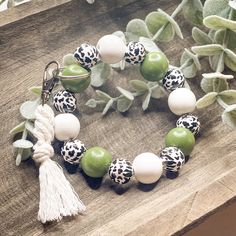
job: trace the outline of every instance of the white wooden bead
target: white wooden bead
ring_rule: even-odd
[[[133,167],[135,178],[140,182],[144,184],[151,184],[156,182],[161,176],[163,172],[163,166],[162,161],[159,157],[152,153],[147,152],[145,153],[140,154],[134,159],[133,163]]]
[[[186,88],[178,88],[170,93],[168,100],[168,104],[170,109],[173,113],[177,115],[181,115],[186,113],[193,112],[195,108],[196,104],[196,98],[194,94],[190,89]]]
[[[100,57],[102,61],[109,64],[113,64],[121,61],[124,57],[126,50],[126,46],[122,39],[117,36],[113,35],[106,35],[99,39],[99,40],[97,44],[97,48],[100,54]]]
[[[71,139],[75,139],[78,135],[80,131],[80,123],[77,117],[72,114],[68,113],[64,113],[62,114],[57,114],[59,115],[55,116],[54,123],[55,121],[54,128],[54,132],[55,138],[61,141],[65,141]]]

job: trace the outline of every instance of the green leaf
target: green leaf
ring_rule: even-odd
[[[215,35],[217,31],[210,29],[208,35],[211,39],[214,39]],[[222,43],[217,43],[220,44]]]
[[[183,12],[185,19],[186,19],[193,24],[197,25],[201,25],[202,23],[203,16],[202,15],[203,8],[202,4],[200,0],[188,0],[183,6]]]
[[[134,99],[134,97],[132,93],[118,86],[115,88],[119,89],[117,90],[128,99],[131,101],[135,100]]]
[[[198,68],[195,63],[197,63],[198,66],[201,66],[199,61],[197,57],[196,56],[195,61],[193,58],[195,57],[194,54],[193,54],[186,49],[185,50],[182,55],[181,58],[180,63],[182,67],[183,65],[183,64],[187,63],[187,66],[185,66],[181,69],[183,73],[186,78],[194,78],[196,76]]]
[[[223,123],[231,127],[232,128],[236,128],[236,104],[232,105],[231,105],[226,108],[222,115],[222,119]]]
[[[236,2],[234,0],[230,0],[229,2],[229,6],[235,10],[236,10]]]
[[[113,99],[112,99],[110,100],[109,100],[104,109],[102,113],[102,115],[108,114],[106,113],[112,108],[114,100],[113,102]]]
[[[188,50],[186,49],[184,49],[186,54],[187,54],[189,59],[190,57],[193,61],[197,69],[197,70],[201,70],[201,64],[200,63],[197,55],[195,55]]]
[[[143,44],[144,47],[147,52],[160,51],[160,49],[158,47],[151,39],[143,37],[140,37],[139,40],[139,42]]]
[[[25,127],[27,130],[28,131],[32,134],[33,134],[34,127],[33,123],[27,120],[25,123]]]
[[[193,78],[195,77],[197,73],[197,69],[192,59],[190,59],[190,62],[188,66],[183,68],[182,69],[183,75],[184,73],[185,78],[189,78],[187,79]],[[181,65],[183,64],[182,62]]]
[[[225,54],[226,52],[224,63],[225,61],[226,66],[231,69],[231,70],[235,72],[236,70],[236,54],[232,51],[228,49],[225,49]]]
[[[42,90],[42,86],[34,86],[30,88],[29,87],[29,91],[38,96],[41,96]]]
[[[22,149],[28,148],[32,148],[33,147],[33,143],[28,140],[20,139],[18,140],[13,143],[13,147],[16,148],[24,148]]]
[[[91,68],[91,85],[94,87],[99,87],[103,85],[110,75],[111,73],[111,66],[108,64],[104,63],[100,63]]]
[[[31,148],[22,149],[20,148],[14,148],[13,146],[13,156],[17,157],[16,158],[16,166],[19,166],[22,160],[23,161],[24,161],[28,159],[32,156],[32,152]]]
[[[146,95],[144,100],[142,104],[142,109],[145,111],[148,107],[150,102],[151,96],[151,92],[149,91]]]
[[[111,96],[104,92],[99,90],[97,90],[95,91],[98,97],[104,101],[107,102],[112,99]]]
[[[196,27],[195,26],[192,30],[192,36],[196,43],[200,44],[201,45],[212,44],[212,41],[210,37],[204,32],[198,28]]]
[[[230,104],[236,103],[236,90],[225,90],[227,91],[223,91],[219,93],[219,96],[225,103]]]
[[[137,42],[139,38],[139,36],[134,34],[130,32],[124,32],[126,39],[127,42],[131,42],[132,41]]]
[[[123,98],[119,98],[117,101],[117,108],[119,112],[124,112],[128,111],[131,105],[132,105],[132,101],[126,98],[127,97],[121,97]]]
[[[151,97],[155,99],[158,99],[165,96],[166,95],[166,91],[160,86],[155,86],[152,88],[150,88],[151,92]]]
[[[235,53],[236,53],[236,43],[235,45],[236,39],[236,33],[230,30],[227,30],[226,34],[227,42],[227,48],[231,50]],[[217,30],[215,34],[213,38],[214,38],[214,39],[217,44],[221,44],[222,45],[224,40],[225,34],[225,30]]]
[[[32,152],[31,148],[27,148],[29,149],[24,149],[22,153],[21,160],[24,161],[28,159],[32,156]]]
[[[199,109],[206,107],[212,104],[216,101],[217,95],[217,93],[215,92],[211,92],[207,94],[198,100],[196,104],[196,107]]]
[[[192,64],[187,67],[183,68],[182,71],[185,77],[188,78],[188,79],[193,78],[195,77],[197,73],[197,69],[195,65],[194,64],[193,62]]]
[[[23,132],[25,128],[25,122],[24,122],[20,123],[20,124],[16,126],[11,130],[10,131],[9,133],[12,135],[16,135],[15,134]]]
[[[94,99],[89,99],[86,103],[85,105],[91,108],[96,108],[97,104],[96,100]]]
[[[70,54],[65,55],[63,58],[63,62],[62,63],[63,67],[68,66],[74,64],[78,64],[78,62],[74,56],[74,55],[70,53]]]
[[[203,74],[203,78],[201,81],[201,87],[203,90],[203,91],[207,93],[212,92],[220,92],[228,89],[228,84],[226,80],[227,78],[228,80],[230,76],[224,75],[220,73],[211,73],[207,74]]]
[[[216,15],[224,17],[227,17],[229,14],[230,7],[228,5],[228,0],[207,0],[204,5],[203,12],[203,16],[204,18],[211,15]]]
[[[150,31],[152,35],[155,35],[158,30],[163,26],[168,23],[168,20],[160,13],[156,11],[152,12],[151,12],[146,16],[145,21],[145,22],[147,26],[149,31]]]
[[[208,45],[198,46],[194,46],[191,48],[193,52],[201,56],[210,56],[219,54],[224,50],[222,46],[219,44],[210,44]]]
[[[170,23],[175,31],[175,32],[177,35],[178,36],[182,39],[183,39],[183,36],[180,28],[178,24],[173,18],[174,17],[172,17],[162,10],[160,9],[158,9],[158,12],[162,14],[164,16],[165,16],[168,21],[169,23],[170,21]]]
[[[35,119],[35,111],[40,103],[39,99],[38,99],[34,101],[27,101],[22,104],[20,108],[20,112],[22,116],[26,119],[31,120]]]
[[[124,32],[120,31],[116,31],[111,34],[114,35],[120,38],[121,40],[122,38],[122,40],[126,45],[126,38]]]
[[[149,89],[148,85],[143,81],[139,80],[133,80],[129,81],[129,82],[131,86],[131,87],[135,89],[135,91],[142,92],[148,91]]]
[[[204,25],[211,29],[217,30],[224,29],[229,29],[233,31],[236,31],[236,22],[232,20],[226,19],[222,17],[214,15],[212,16],[205,17],[203,21]]]
[[[165,26],[165,27],[157,38],[156,41],[164,42],[168,42],[172,40],[174,38],[175,32],[172,26],[169,22],[165,15],[161,14],[163,13],[157,12],[156,11],[148,14],[145,19],[145,22],[148,28],[152,35],[155,35],[161,28]]]
[[[224,60],[222,60],[220,61],[221,54],[217,54],[219,55],[210,56],[209,59],[210,67],[213,69],[211,70],[222,72],[224,69]],[[219,68],[219,62],[220,64],[221,62],[220,66],[221,65]]]
[[[150,38],[150,34],[148,29],[147,26],[143,20],[139,19],[135,19],[131,20],[127,25],[126,28],[126,32],[128,32],[138,36],[141,37],[141,36]]]
[[[208,79],[203,77],[203,79],[201,81],[200,85],[202,89],[205,93],[208,93],[213,92],[213,79]]]
[[[124,70],[125,66],[125,59],[121,60],[120,62],[113,64],[109,65],[113,68],[121,68],[119,69]],[[120,38],[121,38],[125,45],[127,44],[126,40],[126,36],[125,36],[124,32],[120,31],[116,31],[112,33],[114,35]]]
[[[213,91],[218,93],[228,89],[228,84],[226,80],[221,78],[217,78],[213,80]]]

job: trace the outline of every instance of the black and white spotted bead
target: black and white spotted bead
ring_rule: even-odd
[[[133,170],[131,162],[127,160],[120,158],[112,162],[109,168],[108,172],[111,179],[115,182],[119,184],[123,184],[128,183],[133,174]]]
[[[74,56],[78,61],[81,65],[82,66],[86,68],[90,68],[97,64],[97,63],[99,60],[99,53],[96,47],[92,45],[85,43],[84,43],[79,47],[77,48],[74,54]]]
[[[200,122],[197,116],[195,116],[190,114],[186,114],[182,116],[177,120],[176,125],[178,127],[183,127],[188,129],[195,135],[197,135],[199,133],[200,129]]]
[[[161,150],[160,157],[163,161],[163,165],[165,170],[168,171],[173,172],[177,172],[181,169],[185,162],[185,157],[183,153],[179,148],[175,147],[167,147]]]
[[[76,108],[76,99],[73,93],[69,92],[65,90],[61,90],[54,94],[53,99],[53,104],[56,110],[60,112],[67,113],[73,112]]]
[[[61,154],[66,162],[68,162],[72,164],[79,164],[80,160],[84,153],[85,153],[86,149],[85,145],[79,140],[70,140],[66,142],[65,142],[63,147],[61,149]]]
[[[135,64],[141,63],[144,60],[146,53],[144,46],[139,42],[130,42],[127,46],[126,52],[125,55],[125,61],[129,63],[134,65]]]
[[[185,82],[185,78],[183,74],[180,69],[176,68],[169,68],[169,69],[162,81],[163,83],[164,88],[169,91],[172,91],[178,88],[182,88],[183,87]]]

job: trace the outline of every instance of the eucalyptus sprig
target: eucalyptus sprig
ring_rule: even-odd
[[[201,69],[200,67],[194,66],[193,59],[194,57],[199,59],[203,57],[208,57],[210,68],[215,72],[206,73],[202,74],[201,87],[206,94],[197,101],[197,108],[204,108],[217,102],[224,110],[222,114],[222,119],[224,123],[231,127],[236,128],[236,90],[230,89],[228,81],[233,79],[235,75],[231,74],[227,75],[223,73],[225,67],[229,68],[232,72],[236,72],[236,23],[235,19],[236,13],[236,1],[206,0],[203,9],[203,24],[208,29],[208,33],[207,33],[196,27],[193,28],[192,33],[193,38],[198,45],[191,48],[192,60],[189,67],[184,69],[183,71],[186,77],[191,78],[196,77],[197,70]],[[181,65],[187,62],[187,52],[190,53],[190,51],[185,49],[181,59]]]
[[[128,111],[131,106],[133,102],[135,97],[143,96],[143,101],[142,106],[143,110],[147,109],[151,98],[159,98],[165,96],[167,92],[164,89],[159,83],[155,82],[146,82],[139,80],[131,80],[130,83],[131,89],[132,87],[132,92],[129,91],[122,88],[118,86],[116,87],[120,94],[120,95],[116,97],[112,97],[108,94],[99,90],[96,90],[96,95],[97,93],[98,100],[92,99],[88,100],[86,104],[88,106],[91,108],[103,108],[102,114],[105,115],[109,110],[110,109],[114,109],[119,111],[120,112],[124,112]]]
[[[20,108],[20,113],[21,115],[25,120],[12,129],[10,132],[11,135],[14,136],[17,134],[23,133],[22,134],[21,138],[13,142],[13,153],[16,158],[16,165],[18,166],[21,162],[22,161],[27,159],[31,157],[33,144],[28,138],[29,136],[33,139],[33,132],[35,116],[35,111],[37,107],[40,103],[41,89],[41,87],[36,86],[29,89],[32,93],[36,95],[38,97],[33,101],[27,101],[22,104]]]

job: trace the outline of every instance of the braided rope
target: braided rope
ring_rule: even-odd
[[[39,174],[40,186],[40,199],[39,206],[38,219],[43,223],[48,221],[59,220],[64,216],[71,216],[83,212],[86,208],[73,188],[65,177],[63,173],[62,168],[55,162],[50,159],[54,154],[54,150],[51,144],[54,138],[54,112],[47,104],[41,105],[36,109],[35,116],[36,114],[35,127],[33,133],[38,140],[34,147],[34,151],[33,158],[35,162],[40,164]]]

